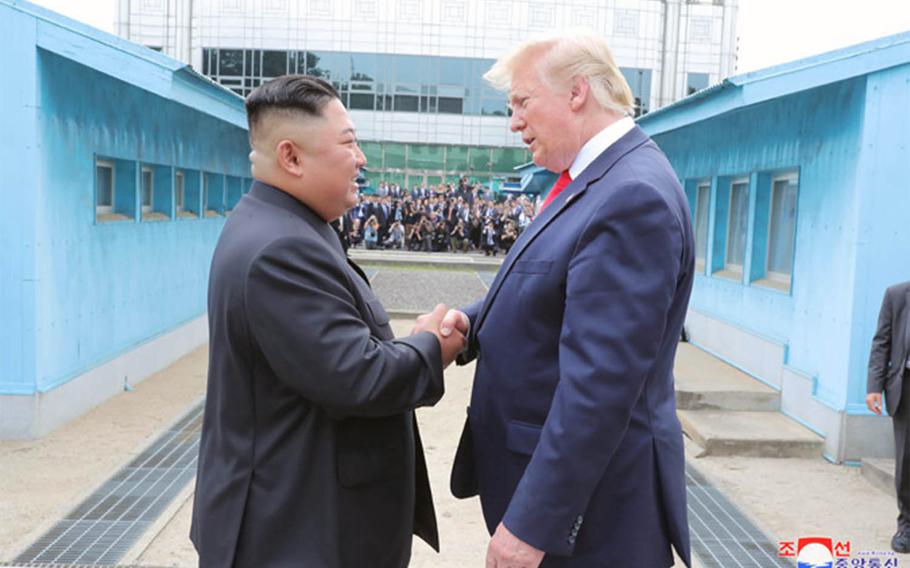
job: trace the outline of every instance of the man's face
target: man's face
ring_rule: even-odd
[[[534,163],[553,172],[561,172],[570,166],[578,150],[572,142],[576,137],[572,130],[573,118],[569,103],[570,92],[554,92],[541,80],[537,67],[538,55],[529,55],[517,67],[512,77],[509,101],[512,112],[510,127],[511,131],[521,133],[522,139],[531,152]]]
[[[336,217],[355,205],[358,199],[358,186],[356,180],[360,170],[366,163],[366,158],[358,145],[354,127],[342,103],[337,99],[332,99],[323,109],[324,120],[318,126],[313,140],[305,142],[303,156],[307,187],[322,205],[321,209]]]

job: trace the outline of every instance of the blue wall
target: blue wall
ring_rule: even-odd
[[[871,340],[875,332],[878,314],[885,289],[890,285],[910,280],[910,133],[910,63],[872,74],[868,77],[863,135],[860,146],[860,161],[856,176],[856,186],[860,199],[856,239],[857,263],[853,285],[855,289],[853,312],[854,327],[850,345],[851,358],[849,367],[851,379],[848,396],[852,411],[863,412],[865,391],[865,377]]]
[[[0,357],[0,391],[9,394],[48,390],[156,336],[204,314],[209,261],[225,217],[179,219],[170,214],[167,221],[95,221],[95,156],[153,164],[171,180],[174,166],[249,179],[246,130],[41,49],[21,37],[15,40],[23,56],[24,75],[31,71],[37,85],[37,116],[17,115],[16,132],[36,132],[37,156],[31,161],[23,153],[21,140],[0,158],[23,173],[15,186],[3,179],[4,193],[15,187],[21,207],[0,214],[11,216],[16,230],[2,258],[5,269],[0,281],[3,292],[21,278],[23,293],[0,294],[4,316],[0,324],[4,348],[13,345],[12,357]],[[10,320],[5,316],[14,305],[24,315]],[[166,183],[170,204],[172,183]]]
[[[854,288],[857,234],[859,230],[857,172],[864,125],[866,79],[862,77],[798,93],[740,109],[655,136],[683,181],[713,177],[715,195],[727,177],[752,176],[750,212],[762,205],[756,202],[756,185],[769,173],[794,170],[799,172],[799,193],[792,287],[789,293],[708,275],[697,276],[691,304],[695,309],[787,346],[787,364],[818,379],[817,398],[835,408],[844,409],[848,396],[848,373],[857,381],[850,347],[854,336]],[[716,201],[712,201],[711,225],[716,225]],[[749,236],[765,238],[753,225]]]
[[[5,80],[0,92],[0,193],[4,204],[0,209],[0,392],[32,392],[35,361],[34,354],[35,302],[34,229],[32,224],[37,198],[33,188],[38,159],[37,147],[35,42],[36,28],[34,19],[0,5],[0,64]]]

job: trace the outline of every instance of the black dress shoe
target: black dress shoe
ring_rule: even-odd
[[[892,549],[896,552],[905,554],[910,553],[910,529],[901,529],[893,537],[891,543]]]

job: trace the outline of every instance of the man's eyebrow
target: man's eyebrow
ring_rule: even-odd
[[[354,128],[353,127],[349,127],[342,130],[341,134],[351,134],[356,136],[356,133]]]

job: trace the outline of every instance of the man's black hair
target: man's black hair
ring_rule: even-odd
[[[329,83],[319,78],[306,75],[286,75],[274,79],[265,83],[253,90],[247,98],[245,103],[250,131],[252,132],[263,113],[269,110],[276,109],[297,110],[308,116],[317,117],[321,116],[325,105],[333,99],[341,98],[335,88]]]

